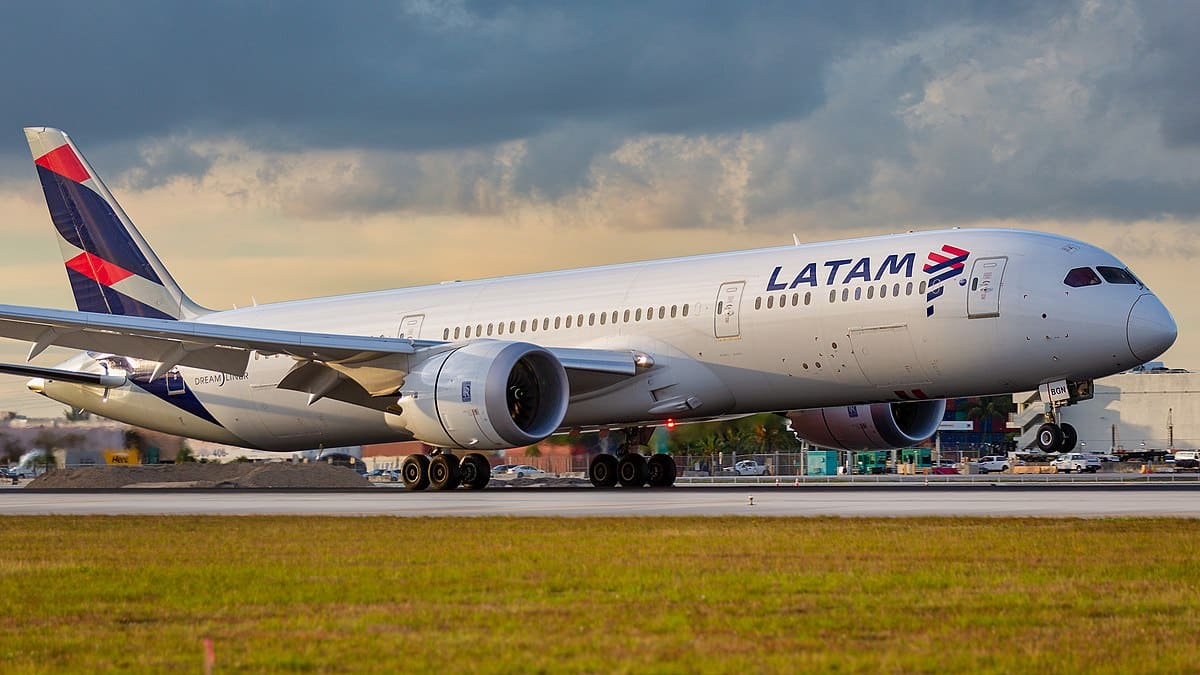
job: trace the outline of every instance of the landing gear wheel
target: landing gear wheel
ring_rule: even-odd
[[[1060,427],[1062,438],[1061,452],[1070,452],[1076,447],[1078,440],[1078,435],[1076,430],[1071,424],[1063,423]]]
[[[409,455],[402,464],[401,474],[405,487],[410,490],[424,490],[430,485],[428,468],[431,460],[425,455]]]
[[[453,490],[460,484],[459,461],[455,455],[448,453],[441,453],[431,459],[428,467],[429,483],[435,490]]]
[[[648,476],[648,483],[650,487],[668,487],[674,484],[677,471],[675,462],[670,455],[662,454],[655,454],[650,457],[647,462]]]
[[[1063,430],[1056,424],[1047,423],[1040,426],[1037,433],[1037,445],[1043,452],[1050,453],[1054,453],[1059,452],[1063,444]]]
[[[459,472],[461,482],[464,487],[476,490],[485,488],[490,481],[490,465],[486,457],[479,453],[472,453],[465,456],[460,463]]]
[[[595,487],[600,488],[610,488],[616,486],[618,479],[618,461],[615,456],[607,454],[602,454],[594,456],[589,465],[588,475],[590,480]]]
[[[617,468],[618,478],[622,486],[627,488],[642,487],[647,483],[649,472],[646,459],[643,455],[636,453],[628,453],[619,460]]]

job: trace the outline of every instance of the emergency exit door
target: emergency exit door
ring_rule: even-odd
[[[978,258],[973,264],[968,289],[967,312],[969,318],[977,318],[998,317],[1000,313],[1000,293],[1002,286],[1002,281],[1007,261],[1007,257]]]
[[[715,337],[719,339],[732,339],[740,337],[740,303],[745,283],[744,281],[722,283],[720,287],[715,308]]]
[[[398,337],[402,338],[415,339],[419,338],[424,316],[423,314],[405,316],[402,320]]]

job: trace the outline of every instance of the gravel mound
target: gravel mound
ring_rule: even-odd
[[[305,464],[273,463],[260,464],[237,462],[225,464],[210,463],[206,464],[196,463],[124,466],[95,466],[53,470],[34,479],[26,487],[32,489],[54,489],[69,488],[92,489],[139,488],[347,488],[371,487],[370,482],[352,469],[318,462]]]

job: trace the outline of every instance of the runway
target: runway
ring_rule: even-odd
[[[599,516],[823,516],[860,517],[981,516],[1086,517],[1158,516],[1200,518],[1200,490],[1195,486],[1142,485],[1130,486],[1047,487],[1043,486],[896,487],[726,487],[643,490],[550,489],[544,488],[415,493],[402,490],[376,489],[345,491],[236,490],[160,490],[64,491],[0,490],[0,515],[257,515],[455,517],[500,516],[568,517]]]

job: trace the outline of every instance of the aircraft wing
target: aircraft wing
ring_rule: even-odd
[[[158,362],[152,379],[178,365],[182,365],[240,376],[245,374],[251,351],[293,356],[298,362],[279,387],[310,393],[310,403],[328,394],[343,378],[353,380],[371,396],[387,395],[398,389],[409,369],[410,357],[421,358],[421,351],[439,349],[445,342],[295,331],[7,305],[0,305],[0,336],[31,342],[30,359],[51,345],[126,356]],[[632,352],[549,347],[567,370],[629,376],[653,363],[649,356]]]

